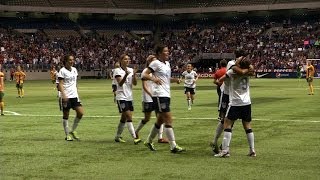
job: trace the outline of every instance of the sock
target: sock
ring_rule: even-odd
[[[213,144],[216,145],[217,145],[218,141],[218,139],[221,135],[223,131],[224,127],[222,126],[224,126],[220,121],[217,126],[213,141]]]
[[[127,121],[127,127],[129,131],[129,132],[134,139],[136,139],[136,136],[133,124],[131,120]]]
[[[246,132],[247,138],[249,146],[249,147],[251,151],[254,151],[254,134],[252,130],[253,129],[250,129],[246,130]]]
[[[145,123],[144,124],[143,120],[141,120],[138,126],[135,131],[137,133],[144,127]]]
[[[225,129],[224,132],[224,137],[222,143],[222,149],[224,152],[228,152],[229,150],[229,148],[232,136],[232,130],[230,129]]]
[[[121,137],[121,135],[124,129],[125,125],[125,123],[119,122],[117,131],[116,138],[119,137]]]
[[[68,120],[66,119],[62,119],[62,122],[65,134],[68,135],[69,133]]]
[[[164,124],[161,124],[160,129],[159,127],[158,139],[162,139],[163,138]]]
[[[153,140],[159,132],[159,128],[161,127],[156,124],[154,124],[154,127],[153,125],[148,136],[147,141],[148,143],[152,143]]]
[[[188,97],[187,101],[188,103],[188,107],[192,106],[191,105],[191,101]]]
[[[72,128],[72,132],[75,131],[81,119],[80,120],[77,116],[76,118],[75,116],[74,121]]]
[[[18,96],[21,97],[21,92],[22,91],[18,90]]]
[[[168,138],[171,150],[175,148],[176,146],[175,138],[173,128],[171,126],[167,125],[165,127],[165,131],[167,138]]]
[[[116,96],[114,96],[114,103],[116,103]]]
[[[25,96],[24,95],[24,89],[21,89],[21,97]]]

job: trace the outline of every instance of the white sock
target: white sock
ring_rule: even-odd
[[[191,105],[191,100],[189,99],[187,99],[188,105],[189,108]]]
[[[74,122],[72,128],[72,132],[75,131],[81,119],[80,119],[77,117],[75,117]]]
[[[118,126],[117,131],[116,137],[121,137],[121,135],[124,129],[125,125],[125,123],[119,122]]]
[[[69,133],[68,120],[62,119],[62,122],[65,134],[68,135]]]
[[[252,131],[251,133],[247,133],[247,137],[249,146],[251,151],[254,151],[254,134]]]
[[[145,123],[144,124],[142,120],[141,120],[138,126],[135,131],[135,132],[139,133],[138,132],[144,127]]]
[[[148,143],[152,143],[153,140],[159,132],[159,129],[155,126],[157,125],[153,125],[148,136],[147,141]]]
[[[127,122],[127,127],[129,131],[129,132],[134,139],[136,139],[136,136],[133,124],[132,122]]]
[[[165,128],[166,135],[169,141],[170,146],[171,150],[176,147],[176,145],[174,133],[172,126],[171,128]]]
[[[158,135],[158,139],[162,139],[163,138],[164,124],[161,124]]]
[[[228,132],[224,131],[224,136],[222,144],[222,150],[226,152],[230,151],[229,150],[229,148],[232,136],[232,132]]]
[[[217,126],[213,141],[213,144],[216,145],[217,145],[218,141],[218,139],[221,135],[224,129],[223,125],[224,126],[220,121]]]

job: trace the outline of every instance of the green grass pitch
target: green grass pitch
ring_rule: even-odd
[[[174,125],[177,144],[188,149],[186,153],[180,154],[170,154],[169,145],[155,143],[158,152],[150,152],[143,144],[134,145],[126,128],[122,136],[128,141],[124,144],[114,143],[114,137],[119,119],[117,108],[113,101],[111,89],[111,80],[80,80],[78,84],[80,97],[85,110],[85,114],[77,129],[81,141],[65,142],[61,120],[62,116],[58,108],[56,93],[50,81],[26,81],[24,85],[25,95],[24,99],[16,98],[17,94],[14,82],[6,82],[5,103],[5,116],[0,116],[0,179],[148,179],[316,179],[320,179],[320,89],[319,80],[315,80],[315,96],[308,96],[307,84],[304,80],[290,79],[251,79],[251,88],[253,119],[252,125],[255,136],[256,158],[247,157],[248,145],[245,133],[240,122],[236,121],[231,144],[231,157],[223,159],[213,157],[209,143],[212,139],[217,123],[217,97],[215,88],[211,80],[199,80],[196,95],[195,103],[191,111],[187,111],[187,104],[182,85],[172,84],[172,99],[171,108],[174,118]],[[134,116],[133,120],[136,128],[142,116],[141,109],[141,81],[134,89]],[[153,119],[141,130],[140,137],[145,140],[155,119]],[[72,110],[71,115],[73,120],[74,113]]]

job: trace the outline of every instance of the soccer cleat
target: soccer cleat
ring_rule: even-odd
[[[188,110],[191,110],[191,106],[190,107],[189,105]]]
[[[162,139],[158,139],[158,143],[168,143],[169,142],[168,139],[164,138],[160,138]]]
[[[214,155],[214,157],[223,158],[225,158],[230,157],[230,153],[228,152],[222,151],[219,153]]]
[[[215,154],[219,154],[220,151],[217,145],[215,144],[211,144],[212,150]]]
[[[137,138],[133,140],[135,145],[139,144],[141,141],[141,139]]]
[[[123,143],[127,142],[121,138],[123,137],[116,137],[115,140],[115,142]]]
[[[2,114],[1,112],[1,116],[4,116],[3,112]]]
[[[148,147],[151,151],[156,151],[156,150],[153,143],[144,142],[144,145]]]
[[[80,140],[79,136],[78,136],[76,131],[71,132],[69,134],[74,138],[72,139]]]
[[[73,141],[72,137],[69,135],[67,135],[65,139],[67,141]]]
[[[176,148],[175,146],[172,150],[171,148],[171,153],[180,153],[185,151],[187,150],[183,148],[177,145],[176,144]]]
[[[248,155],[246,156],[255,157],[256,157],[256,155],[255,151],[250,151]]]

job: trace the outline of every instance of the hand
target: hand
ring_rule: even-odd
[[[180,84],[181,83],[181,79],[177,79],[177,84]]]
[[[66,108],[67,107],[68,101],[69,99],[65,97],[62,97],[62,106]]]
[[[133,70],[133,74],[136,74],[138,70],[138,67],[136,66],[134,66]]]
[[[156,77],[155,76],[152,80],[153,82],[159,85],[163,84],[162,83],[161,79],[160,79]]]

